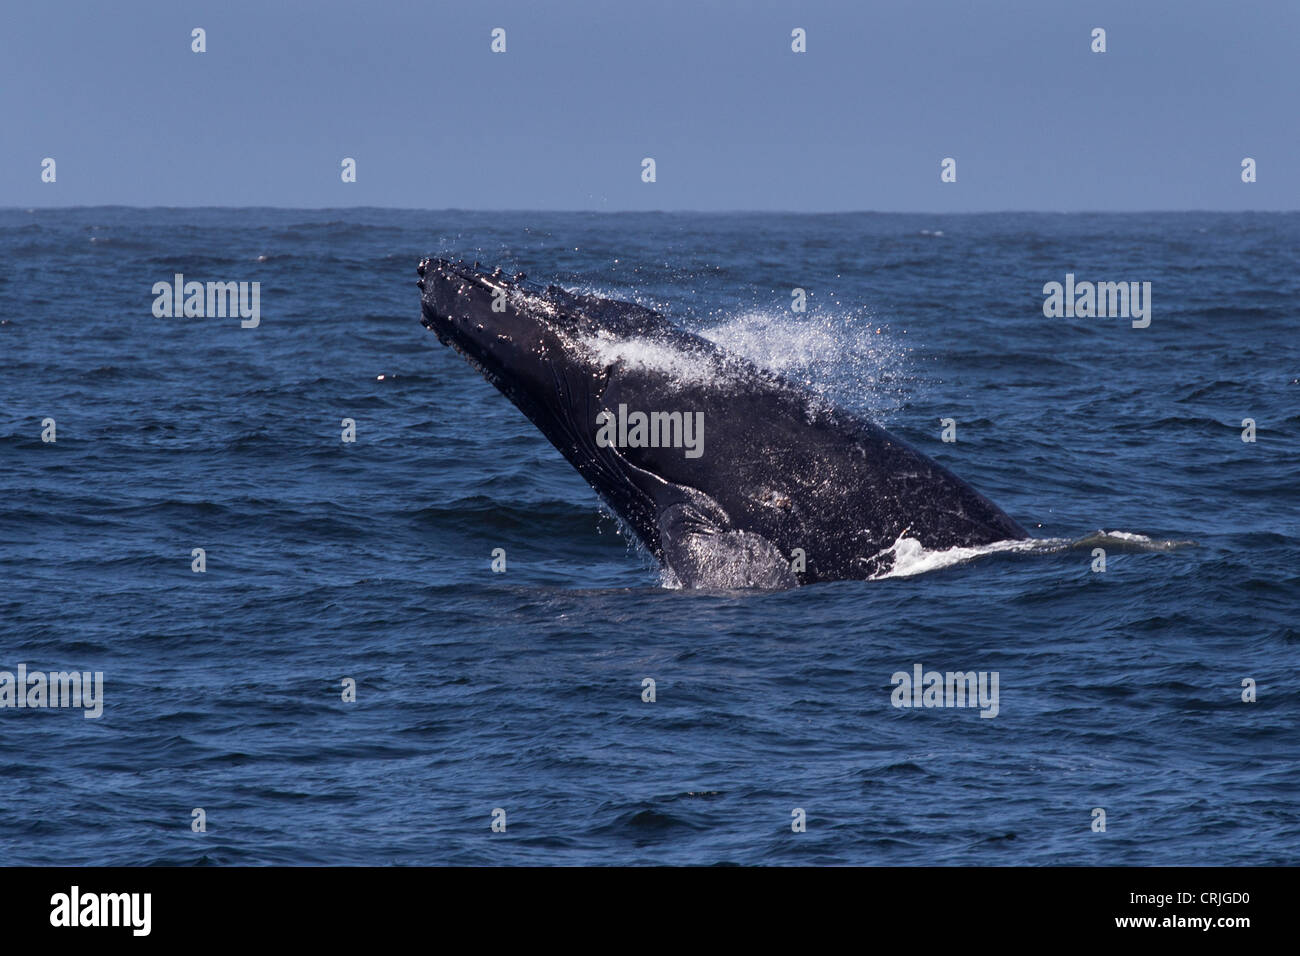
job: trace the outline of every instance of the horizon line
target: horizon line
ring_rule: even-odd
[[[314,206],[175,204],[140,205],[117,203],[38,205],[0,205],[0,212],[23,212],[107,209],[159,210],[272,210],[289,212],[358,211],[529,214],[662,215],[789,215],[823,216],[846,215],[907,215],[962,216],[1010,214],[1056,215],[1097,215],[1246,214],[1284,215],[1300,212],[1300,207],[1292,209],[1032,209],[1005,208],[1001,209],[936,211],[928,210],[880,210],[866,209],[844,210],[742,209],[577,209],[466,207],[428,207],[384,205]]]

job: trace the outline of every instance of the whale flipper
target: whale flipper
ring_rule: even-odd
[[[771,589],[792,588],[799,585],[788,561],[771,541],[756,532],[732,528],[726,514],[714,500],[696,490],[673,486],[681,499],[661,512],[658,523],[660,547],[665,561],[685,588],[731,589],[760,588]]]

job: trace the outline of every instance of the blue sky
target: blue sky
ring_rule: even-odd
[[[97,2],[8,3],[0,43],[0,206],[147,205],[399,206],[420,208],[885,211],[1300,209],[1300,4],[1292,0],[1150,0],[1117,2],[902,0],[811,2],[527,0],[523,2],[298,2]],[[1258,162],[1258,182],[1242,184],[1239,164],[1248,155]],[[57,161],[57,183],[41,183],[40,163],[47,155]],[[1106,28],[1108,52],[1090,52],[1092,28]],[[940,161],[957,159],[957,183],[940,182]],[[207,53],[191,53],[190,30],[207,30]],[[807,53],[790,51],[792,28],[807,29]],[[340,181],[342,158],[357,159],[357,183]],[[490,52],[492,28],[506,29],[507,53]],[[641,182],[641,159],[656,159],[657,182]]]

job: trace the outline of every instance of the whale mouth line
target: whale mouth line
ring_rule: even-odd
[[[438,335],[439,341],[453,349],[465,362],[491,384],[498,387],[501,383],[500,377],[494,372],[488,368],[477,358],[473,355],[456,339]]]

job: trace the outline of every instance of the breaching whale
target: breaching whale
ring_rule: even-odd
[[[460,353],[528,417],[683,586],[707,588],[778,588],[829,580],[864,579],[890,569],[893,546],[904,533],[932,551],[1029,537],[1020,525],[955,474],[876,425],[826,403],[818,395],[672,324],[663,314],[642,306],[529,282],[523,274],[508,275],[442,259],[425,259],[418,264],[422,323]]]

